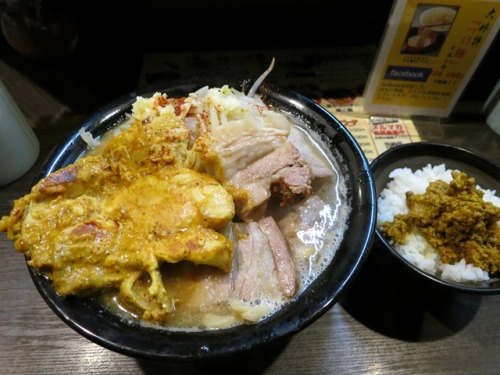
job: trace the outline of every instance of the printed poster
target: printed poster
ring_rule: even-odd
[[[440,0],[425,2],[414,0],[397,0],[394,5],[383,41],[364,93],[364,111],[374,114],[395,115],[405,116],[418,115],[438,117],[448,117],[485,53],[493,41],[500,27],[500,1],[474,1]]]

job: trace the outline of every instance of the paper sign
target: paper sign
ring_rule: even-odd
[[[494,39],[500,27],[500,1],[443,0],[433,3],[410,0],[397,0],[394,5],[383,41],[364,93],[364,108],[366,112],[378,114],[408,116],[417,115],[448,117],[488,48]]]

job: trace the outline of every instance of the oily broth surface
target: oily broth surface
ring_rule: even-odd
[[[302,126],[294,125],[305,137],[309,143],[319,155],[327,160],[334,176],[328,181],[316,181],[314,185],[314,195],[326,203],[321,210],[320,219],[305,229],[300,230],[296,235],[303,243],[300,247],[311,255],[306,259],[300,256],[300,249],[294,249],[294,260],[300,276],[300,293],[311,283],[316,279],[332,260],[343,239],[344,234],[347,228],[347,222],[351,209],[347,196],[347,187],[336,160],[329,151],[330,149],[320,138],[318,134]],[[271,206],[268,213],[273,217],[279,209],[275,206]]]
[[[299,283],[296,298],[320,275],[332,260],[342,241],[351,208],[347,196],[347,187],[336,160],[332,155],[329,148],[317,133],[302,125],[298,125],[296,120],[288,116],[294,128],[302,133],[307,141],[322,158],[326,159],[333,173],[333,177],[328,181],[315,181],[313,196],[317,196],[325,203],[321,209],[320,220],[310,224],[307,228],[302,228],[294,234],[284,233],[291,248]],[[207,312],[218,316],[235,315],[227,303],[214,302],[212,306],[199,309],[187,307],[181,301],[176,305],[176,309],[162,326],[141,320],[138,313],[119,301],[115,292],[109,291],[95,297],[96,301],[125,320],[131,320],[143,325],[183,331],[208,329],[202,323]],[[214,267],[192,264],[188,262],[181,262],[176,264],[163,264],[162,269],[163,281],[168,292],[180,298],[196,294],[200,287],[210,293],[210,286],[225,278],[226,274]],[[290,209],[280,208],[278,203],[271,200],[266,214],[273,216],[278,223],[290,214]],[[100,137],[98,146],[86,155],[96,154],[108,140],[117,134],[122,126],[126,127],[130,123],[126,120],[122,125]],[[274,301],[264,301],[273,308],[267,316],[271,315],[290,301],[284,298]],[[237,319],[228,326],[245,324],[244,320]],[[303,210],[306,215],[310,207]],[[142,282],[149,283],[148,279]],[[189,304],[194,305],[192,300]]]

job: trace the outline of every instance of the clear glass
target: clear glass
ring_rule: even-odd
[[[40,149],[39,142],[31,127],[1,81],[0,82],[0,186],[6,185],[14,181],[22,176],[31,168],[38,158]]]

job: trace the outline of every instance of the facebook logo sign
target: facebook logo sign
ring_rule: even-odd
[[[384,77],[386,79],[396,80],[411,81],[422,82],[426,82],[428,78],[432,71],[432,68],[421,68],[411,67],[395,66],[389,65]]]

